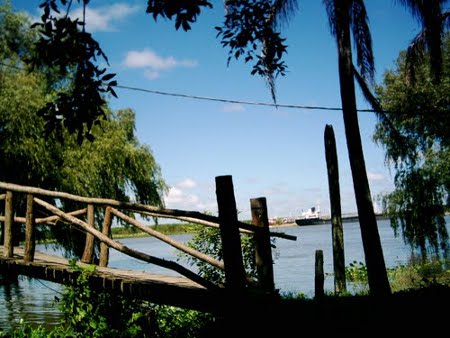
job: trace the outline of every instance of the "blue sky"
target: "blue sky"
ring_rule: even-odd
[[[166,198],[166,207],[217,213],[214,178],[221,175],[232,175],[240,218],[249,219],[249,199],[262,196],[267,198],[269,217],[296,216],[313,205],[320,205],[323,214],[329,214],[329,200],[323,137],[325,125],[331,123],[335,132],[338,152],[343,213],[353,213],[356,209],[341,112],[265,107],[202,101],[117,89],[118,99],[110,98],[110,105],[113,109],[132,108],[136,113],[136,131],[140,142],[149,145],[162,170],[163,177],[171,188]],[[91,0],[87,14],[87,29],[91,31],[109,58],[111,72],[117,73],[119,85],[183,94],[257,102],[271,102],[270,92],[262,78],[250,75],[251,66],[235,60],[227,67],[227,51],[222,48],[213,27],[221,24],[224,12],[222,1],[213,1],[215,8],[203,12],[190,32],[176,31],[172,22],[160,20],[156,24],[152,17],[145,13],[145,0],[119,1]],[[297,13],[283,30],[288,43],[288,52],[285,62],[289,66],[287,76],[277,79],[277,100],[282,104],[340,107],[336,45],[330,34],[325,9],[321,0],[302,0]],[[393,0],[367,0],[366,4],[369,15],[375,54],[376,79],[379,84],[385,70],[393,66],[400,50],[405,49],[419,27],[407,11]],[[383,149],[371,141],[376,119],[372,113],[360,113],[359,118],[368,175],[373,196],[393,190],[393,173],[385,166]],[[33,16],[39,16],[39,0],[12,0],[14,9],[26,10]],[[358,93],[358,108],[368,108]]]

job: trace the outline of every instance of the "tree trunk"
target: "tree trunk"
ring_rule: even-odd
[[[369,282],[369,286],[372,294],[382,296],[391,294],[390,288],[388,279],[375,215],[367,176],[357,113],[354,81],[352,67],[352,58],[350,32],[349,2],[335,1],[336,17],[338,21],[339,28],[337,32],[339,75],[342,105],[346,137],[349,157],[358,212]]]

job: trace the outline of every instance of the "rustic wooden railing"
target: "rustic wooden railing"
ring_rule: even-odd
[[[266,202],[265,198],[251,199],[252,225],[238,221],[232,180],[231,176],[218,176],[216,180],[216,190],[219,213],[218,217],[204,214],[199,212],[169,209],[129,202],[122,202],[110,199],[83,197],[67,193],[8,183],[0,182],[0,188],[6,192],[0,195],[0,199],[5,201],[4,216],[0,216],[0,221],[4,223],[3,232],[5,257],[14,257],[13,223],[25,223],[25,245],[24,262],[33,262],[35,249],[35,224],[50,224],[58,220],[64,220],[86,232],[85,248],[81,260],[85,263],[92,263],[94,255],[94,241],[100,240],[99,266],[107,267],[109,258],[109,248],[115,249],[134,258],[172,270],[208,288],[218,287],[192,271],[175,262],[152,256],[128,247],[110,237],[110,232],[113,216],[172,246],[217,268],[225,271],[225,287],[232,289],[242,289],[250,282],[244,271],[239,232],[254,233],[256,244],[256,259],[259,287],[266,292],[274,292],[272,259],[270,237],[278,237],[293,240],[297,237],[269,231]],[[171,238],[149,227],[120,211],[120,209],[155,217],[170,218],[220,229],[224,260],[220,261]],[[64,199],[87,204],[86,208],[70,212],[63,211],[54,205],[41,199],[42,196],[59,200]],[[26,194],[26,217],[14,216],[13,199],[20,194]],[[95,227],[94,220],[95,208],[104,208],[104,220],[100,231]],[[37,204],[54,215],[43,218],[37,218],[34,210]],[[86,214],[86,221],[76,217]]]

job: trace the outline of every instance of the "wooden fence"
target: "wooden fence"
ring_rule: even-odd
[[[266,201],[264,197],[250,200],[252,215],[252,225],[238,221],[232,180],[232,176],[217,176],[216,181],[216,190],[219,214],[217,217],[198,212],[163,208],[147,205],[101,198],[88,198],[67,193],[8,183],[0,182],[0,189],[5,191],[0,197],[5,203],[4,215],[0,217],[0,221],[4,223],[3,231],[4,245],[4,256],[9,258],[14,256],[13,223],[25,223],[25,245],[24,262],[33,262],[36,242],[35,240],[36,224],[51,224],[58,220],[63,220],[84,231],[86,235],[84,251],[81,259],[82,263],[93,263],[95,239],[100,241],[99,266],[107,267],[109,258],[109,249],[113,248],[131,257],[172,270],[207,288],[213,289],[221,286],[213,284],[196,273],[175,262],[152,256],[129,247],[111,238],[111,225],[115,217],[185,253],[201,260],[225,272],[225,287],[229,289],[243,289],[254,282],[245,274],[240,239],[240,232],[253,233],[255,237],[258,279],[256,286],[266,292],[274,292],[274,283],[270,237],[278,237],[296,241],[296,237],[269,230]],[[223,262],[194,249],[165,235],[129,216],[125,212],[163,218],[169,218],[220,229],[223,249]],[[63,199],[86,204],[85,208],[69,212],[62,210],[56,206]],[[15,216],[13,199],[22,197],[26,195],[26,217]],[[95,225],[94,213],[100,210],[104,213],[104,219],[100,230]],[[37,218],[35,210],[37,205],[53,215],[43,218]],[[84,220],[77,217],[85,215]],[[47,201],[52,199],[53,203]]]

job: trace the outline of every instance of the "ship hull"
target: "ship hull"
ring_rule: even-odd
[[[329,219],[315,218],[310,218],[306,219],[296,219],[295,221],[297,225],[302,226],[313,225],[324,224],[330,221]]]

